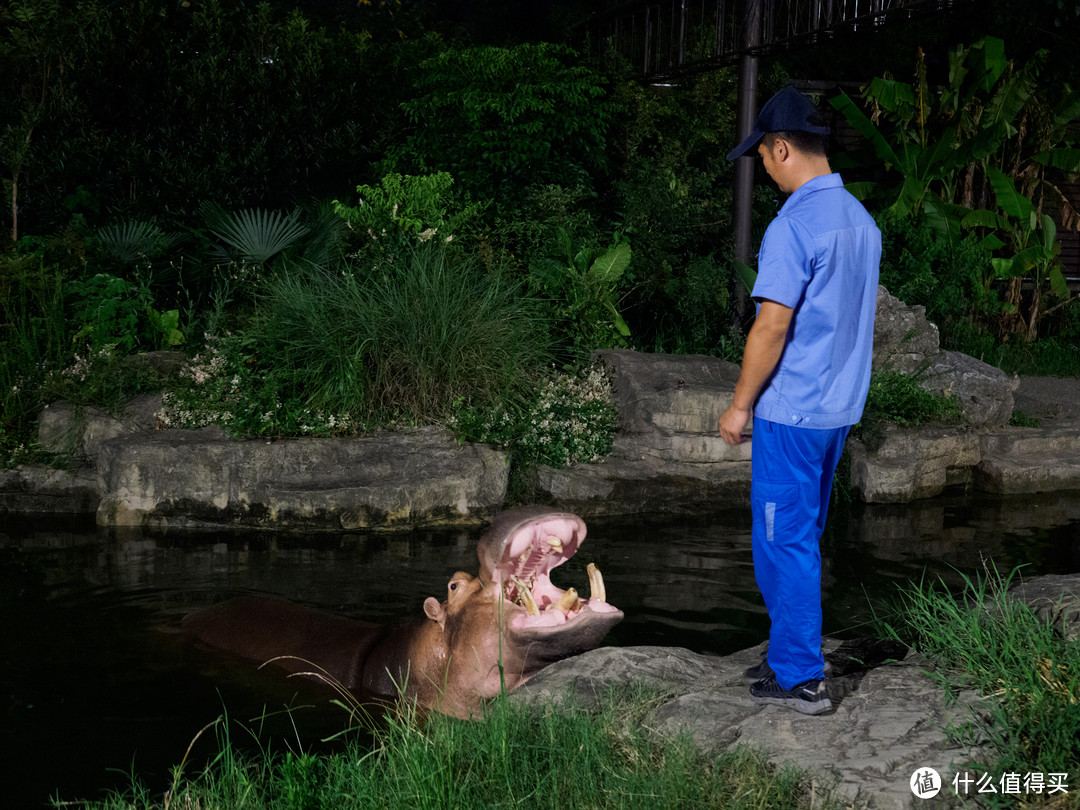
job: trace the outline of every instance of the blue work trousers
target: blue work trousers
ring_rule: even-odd
[[[833,478],[850,427],[811,430],[754,418],[752,441],[752,544],[755,575],[771,620],[768,661],[781,687],[788,689],[811,678],[823,678],[820,540],[824,530]]]

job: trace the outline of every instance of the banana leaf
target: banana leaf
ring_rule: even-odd
[[[987,176],[995,193],[998,205],[1006,214],[1019,220],[1029,219],[1036,211],[1034,204],[1026,197],[1018,192],[1012,179],[995,167],[987,167]]]

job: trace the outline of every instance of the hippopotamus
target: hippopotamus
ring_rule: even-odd
[[[464,718],[478,714],[485,699],[513,689],[550,663],[595,648],[624,613],[607,602],[602,575],[591,562],[587,569],[591,594],[583,598],[574,588],[560,589],[550,579],[551,571],[576,554],[586,536],[586,526],[578,515],[528,506],[498,513],[478,543],[479,575],[456,571],[450,578],[445,599],[426,598],[422,615],[400,625],[382,626],[334,615],[276,598],[241,597],[192,614],[183,621],[183,630],[204,643],[262,664],[266,663],[347,689],[362,701],[389,701],[404,697],[421,707]]]

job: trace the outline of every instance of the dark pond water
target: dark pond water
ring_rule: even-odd
[[[475,532],[424,532],[406,535],[362,534],[315,536],[174,532],[159,534],[96,530],[93,526],[0,518],[0,763],[5,807],[39,807],[53,795],[67,799],[99,797],[101,789],[128,787],[133,769],[158,793],[167,786],[170,766],[180,761],[199,730],[225,712],[279,745],[309,746],[341,727],[345,714],[293,682],[193,649],[175,630],[187,612],[241,593],[271,593],[352,616],[387,621],[418,613],[425,596],[443,596],[448,578],[457,569],[476,571]],[[825,632],[847,638],[864,633],[871,600],[927,573],[955,584],[990,560],[1003,572],[1025,563],[1030,574],[1080,571],[1080,493],[985,501],[958,492],[912,505],[860,507],[835,513],[823,543]],[[627,613],[605,642],[616,645],[655,644],[682,646],[704,653],[725,654],[759,643],[766,635],[767,619],[753,579],[748,515],[732,510],[705,520],[591,520],[584,549],[553,577],[562,586],[586,586],[585,564],[594,560],[604,573],[609,600]],[[192,754],[216,745],[208,731]],[[297,708],[290,716],[279,710],[288,704]]]

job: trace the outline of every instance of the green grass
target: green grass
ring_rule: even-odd
[[[1017,572],[1005,577],[989,566],[984,574],[973,578],[965,577],[961,593],[950,593],[943,582],[921,582],[903,591],[895,607],[879,620],[881,633],[913,645],[940,666],[939,674],[946,688],[971,687],[988,698],[972,716],[972,729],[990,740],[996,756],[995,762],[977,763],[984,771],[996,773],[1017,772],[1068,773],[1074,784],[1080,772],[1080,643],[1067,641],[1051,623],[1039,617],[1030,607],[1006,595]],[[1068,796],[1055,795],[1056,807],[1080,807],[1080,790],[1072,783]]]
[[[262,362],[275,369],[280,377],[309,392],[312,405],[359,415],[424,422],[446,419],[458,399],[487,404],[522,395],[549,360],[547,326],[518,285],[453,254],[438,244],[430,243],[362,274],[346,269],[283,272],[270,281],[252,337]]]
[[[1031,343],[1020,341],[1001,343],[987,337],[981,340],[972,340],[948,346],[996,366],[1009,373],[1015,373],[1027,376],[1052,376],[1071,377],[1080,376],[1080,346],[1072,335],[1045,337]]]
[[[917,426],[931,422],[943,422],[958,421],[961,407],[955,398],[935,394],[926,390],[920,385],[916,376],[888,370],[879,370],[872,374],[865,407],[865,419],[911,426]]]
[[[852,437],[859,440],[871,451],[878,449],[884,440],[886,426],[890,424],[915,427],[930,423],[953,423],[959,421],[960,405],[956,399],[931,393],[920,386],[916,377],[892,370],[878,370],[873,372],[862,418],[851,430]],[[845,448],[834,477],[832,499],[835,504],[849,504],[855,502],[858,497],[852,489],[850,472],[851,458],[849,451]]]
[[[722,808],[726,810],[828,808],[805,775],[791,768],[776,768],[746,747],[713,757],[700,754],[688,738],[660,741],[642,730],[639,723],[653,704],[649,697],[640,695],[607,698],[597,711],[570,707],[533,709],[497,700],[482,721],[462,721],[435,714],[423,720],[411,714],[393,717],[376,731],[373,746],[351,745],[341,754],[295,753],[244,758],[234,751],[227,733],[219,731],[220,753],[204,770],[188,775],[177,768],[175,782],[164,797],[153,797],[134,779],[130,790],[84,806],[106,810],[154,808],[291,808],[311,810],[322,808],[513,808],[613,808]]]

